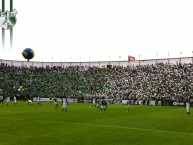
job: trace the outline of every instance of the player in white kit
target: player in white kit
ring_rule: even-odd
[[[14,95],[13,102],[14,100],[14,104],[17,104],[17,99]]]
[[[27,103],[28,104],[32,105],[32,100],[28,100]]]
[[[89,107],[92,108],[94,108],[92,107],[96,108],[96,98],[93,98],[92,103],[93,104]]]
[[[130,105],[131,103],[129,98],[127,101],[127,111],[128,113],[130,109]]]
[[[190,111],[190,103],[189,99],[186,99],[186,107],[187,115],[190,116],[192,115]]]
[[[62,111],[63,111],[67,112],[67,108],[68,104],[67,99],[65,96],[62,100],[63,106],[62,107]]]
[[[6,104],[9,105],[10,103],[10,97],[7,97],[6,100]]]

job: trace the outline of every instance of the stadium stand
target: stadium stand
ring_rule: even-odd
[[[64,68],[59,66],[55,67],[33,67],[35,66],[27,67],[19,67],[6,65],[2,62],[0,69],[0,82],[1,80],[0,88],[2,91],[3,96],[8,96],[12,97],[16,95],[21,99],[40,96],[41,97],[61,97],[65,95],[73,97],[74,96],[83,96],[87,94],[99,96],[107,96],[116,100],[124,99],[129,97],[129,98],[137,101],[139,99],[144,101],[144,103],[153,100],[162,101],[162,103],[168,103],[172,100],[177,100],[184,101],[186,97],[193,98],[193,63],[183,64],[168,64],[160,63],[149,65],[136,65],[124,67],[119,66],[115,66],[104,68],[95,67],[73,66],[69,66]]]

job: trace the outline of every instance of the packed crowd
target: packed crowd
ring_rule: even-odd
[[[95,96],[106,96],[110,98],[114,98],[121,99],[125,98],[138,99],[176,99],[183,100],[186,98],[193,98],[193,64],[181,64],[177,65],[165,64],[159,63],[161,64],[151,65],[121,67],[117,66],[110,68],[102,68],[92,67],[86,68],[82,66],[73,66],[64,68],[60,67],[48,67],[44,68],[30,67],[31,68],[8,66],[1,63],[0,70],[0,86],[1,92],[3,96],[11,96],[9,97],[17,96],[21,98],[30,97],[45,97],[78,96],[84,96],[88,95]]]

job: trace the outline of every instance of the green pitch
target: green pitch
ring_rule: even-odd
[[[61,112],[61,104],[59,109],[55,109],[54,104],[46,103],[39,107],[35,102],[33,105],[28,105],[24,102],[18,102],[17,106],[12,104],[8,106],[0,104],[0,145],[184,145],[193,145],[193,117],[187,117],[185,107],[169,107],[147,106],[131,106],[130,112],[126,112],[126,105],[108,105],[107,112],[100,114],[98,110],[89,108],[90,104],[69,104],[68,112]]]

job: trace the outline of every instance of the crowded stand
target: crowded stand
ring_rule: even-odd
[[[182,102],[189,97],[189,99],[193,98],[193,63],[183,64],[166,64],[160,63],[149,65],[140,65],[124,67],[119,66],[115,66],[108,68],[89,67],[87,68],[83,66],[71,66],[63,68],[61,67],[29,67],[22,67],[10,66],[2,63],[0,66],[0,84],[1,94],[0,96],[13,98],[15,95],[20,100],[27,100],[35,98],[33,97],[50,98],[59,98],[65,96],[70,97],[74,97],[97,96],[97,97],[104,96],[111,100],[120,101],[128,98],[137,102],[140,100],[140,104],[149,104],[149,100],[155,100],[156,104],[161,101],[161,105],[169,105],[172,100],[177,100]]]

